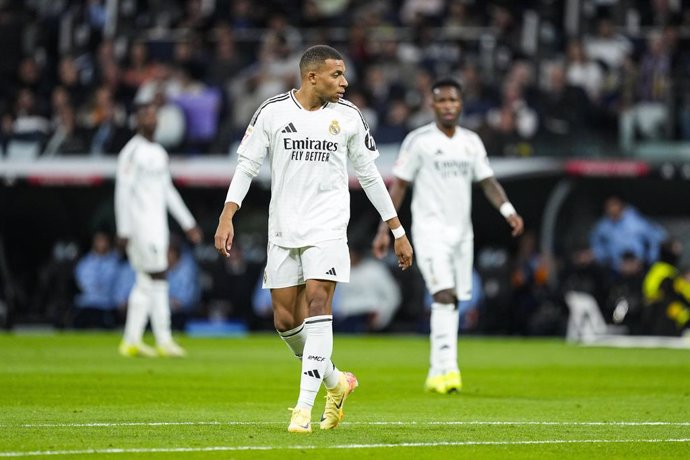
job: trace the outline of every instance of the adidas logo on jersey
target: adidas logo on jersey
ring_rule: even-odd
[[[289,124],[285,126],[285,128],[280,132],[285,133],[296,133],[297,131],[295,127],[291,121]]]
[[[337,276],[336,273],[335,268],[332,268],[326,272],[327,275],[336,276]]]

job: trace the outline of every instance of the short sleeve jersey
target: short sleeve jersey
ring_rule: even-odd
[[[462,241],[474,238],[471,219],[472,183],[488,178],[494,174],[488,160],[484,145],[477,134],[461,127],[457,127],[453,136],[449,137],[438,128],[434,122],[410,132],[403,141],[399,155],[393,170],[394,175],[403,180],[414,183],[411,208],[412,214],[412,231],[416,238],[440,238],[453,241]]]
[[[271,198],[269,206],[269,241],[279,246],[291,248],[303,247],[330,240],[345,238],[350,214],[350,199],[348,185],[347,158],[357,167],[374,161],[379,154],[366,122],[357,107],[345,99],[335,103],[327,102],[319,110],[311,111],[305,110],[296,99],[293,90],[268,99],[260,106],[254,115],[238,149],[239,159],[260,163],[268,156],[271,172]]]

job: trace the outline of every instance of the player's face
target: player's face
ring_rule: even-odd
[[[433,96],[432,107],[434,111],[437,122],[441,125],[447,127],[451,127],[457,125],[462,109],[462,101],[457,88],[450,86],[444,86],[434,89]]]
[[[348,83],[345,77],[345,66],[343,60],[327,59],[319,68],[315,73],[314,77],[316,82],[315,87],[316,93],[322,101],[334,102],[338,102],[343,96]]]

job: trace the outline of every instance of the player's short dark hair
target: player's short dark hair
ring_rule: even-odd
[[[300,60],[299,66],[301,75],[305,75],[307,71],[317,68],[321,65],[328,59],[343,60],[343,56],[335,49],[326,45],[316,45],[307,49],[303,54]]]
[[[446,78],[442,78],[437,80],[432,84],[431,88],[431,92],[434,93],[438,89],[444,87],[451,87],[455,88],[460,96],[462,96],[463,92],[462,86],[460,82],[453,78],[448,77]]]

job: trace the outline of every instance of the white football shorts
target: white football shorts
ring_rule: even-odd
[[[349,282],[350,274],[350,260],[347,242],[343,239],[322,242],[315,245],[299,248],[287,248],[275,245],[269,242],[268,246],[266,267],[264,273],[263,288],[282,288],[305,284],[307,279],[325,280],[339,282]]]
[[[130,238],[127,247],[127,254],[131,265],[137,272],[154,273],[162,272],[167,270],[168,266],[167,252],[169,243],[167,239],[163,239],[155,241],[148,241],[137,238]]]
[[[417,264],[423,276],[428,290],[432,295],[440,291],[448,289],[455,291],[458,300],[470,300],[472,292],[473,242],[473,240],[468,240],[450,243],[431,238],[420,241],[418,237],[415,241],[415,256]]]

